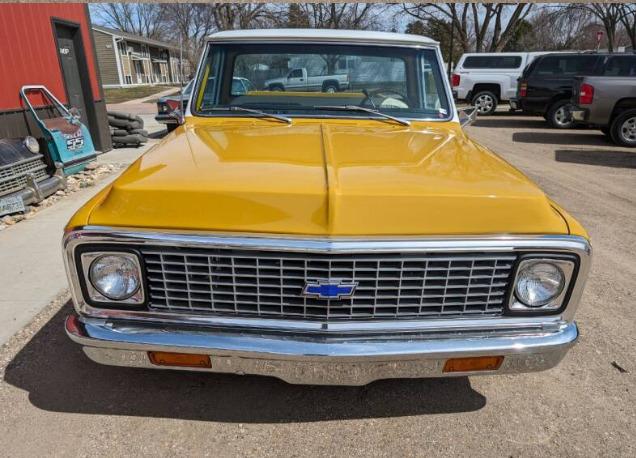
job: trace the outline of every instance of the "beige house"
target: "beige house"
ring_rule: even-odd
[[[141,85],[168,84],[180,83],[180,75],[183,74],[185,80],[192,72],[189,62],[184,58],[182,72],[180,68],[179,49],[166,43],[146,38],[119,30],[93,25],[92,30],[98,63],[103,87],[119,87]]]

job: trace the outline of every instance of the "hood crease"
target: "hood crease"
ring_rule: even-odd
[[[324,165],[326,193],[326,215],[327,233],[331,234],[333,231],[333,224],[336,217],[335,213],[336,209],[336,205],[335,195],[337,187],[337,176],[333,168],[333,149],[331,143],[331,139],[329,126],[324,123],[320,123],[321,141]]]

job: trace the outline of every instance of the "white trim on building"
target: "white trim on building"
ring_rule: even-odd
[[[120,86],[124,86],[124,81],[122,73],[122,69],[120,56],[118,45],[118,41],[119,41],[115,35],[110,35],[112,36],[113,48],[115,55],[116,62],[119,82]]]

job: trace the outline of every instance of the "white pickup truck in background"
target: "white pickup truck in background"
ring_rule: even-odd
[[[479,115],[488,115],[494,113],[499,103],[507,101],[516,96],[517,86],[517,80],[521,75],[524,69],[534,58],[548,52],[532,52],[528,53],[516,52],[502,53],[466,53],[462,55],[458,62],[451,79],[453,94],[457,100],[465,101],[477,107]]]
[[[264,83],[264,87],[269,90],[276,91],[319,91],[333,93],[349,88],[349,79],[347,74],[337,74],[329,75],[309,76],[306,68],[296,68],[289,71],[288,76],[266,80]]]

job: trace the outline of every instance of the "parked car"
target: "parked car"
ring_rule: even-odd
[[[368,31],[274,29],[219,32],[209,37],[200,66],[215,79],[197,77],[184,127],[147,153],[73,216],[66,227],[63,246],[76,311],[66,319],[66,333],[96,362],[120,366],[268,375],[293,383],[361,385],[377,379],[533,372],[556,366],[579,336],[574,316],[588,272],[590,257],[588,235],[578,222],[511,165],[471,139],[463,131],[442,66],[439,43],[422,36]],[[264,82],[292,57],[299,60],[317,56],[356,57],[358,68],[374,67],[374,72],[350,73],[356,92],[312,93],[256,91],[236,96],[231,91],[233,74]]]
[[[564,129],[572,127],[574,123],[571,113],[571,106],[572,90],[575,77],[587,75],[602,74],[608,54],[586,53],[560,53],[558,54],[547,54],[536,58],[524,71],[519,81],[517,96],[510,103],[513,108],[522,110],[527,113],[542,115],[551,127]]]
[[[0,216],[7,214],[25,211],[25,207],[30,204],[39,202],[48,196],[65,187],[66,183],[61,163],[49,163],[40,151],[40,145],[35,138],[30,136],[22,139],[0,139]]]
[[[273,78],[266,81],[264,85],[267,89],[274,91],[308,91],[319,90],[329,93],[333,93],[349,88],[348,75],[344,74],[318,75],[314,76],[308,75],[307,68],[296,68],[289,71],[285,77],[279,78]]]
[[[173,115],[176,110],[181,110],[181,101],[183,97],[183,106],[184,110],[187,108],[193,87],[193,81],[189,81],[183,88],[183,96],[181,93],[162,97],[158,99],[157,104],[158,113],[155,117],[156,121],[167,126],[168,133],[178,127],[178,116]],[[255,90],[253,84],[245,78],[235,77],[233,80],[232,92],[236,94],[245,94],[249,91]]]
[[[169,132],[175,129],[178,125],[178,119],[174,116],[174,112],[181,109],[181,102],[183,98],[183,102],[184,109],[187,107],[192,89],[193,81],[189,81],[183,88],[183,92],[181,93],[171,95],[162,97],[157,100],[157,107],[158,113],[155,117],[155,120],[160,123],[166,125]]]
[[[477,107],[479,115],[488,115],[493,114],[500,103],[508,101],[515,96],[517,89],[517,80],[521,75],[524,68],[536,57],[544,53],[539,52],[525,53],[466,53],[461,56],[451,78],[454,96],[458,100],[465,101]]]
[[[572,116],[575,122],[597,127],[614,142],[623,146],[636,147],[636,55],[612,55],[606,57],[601,76],[594,76],[577,77],[574,82],[572,104]]]

